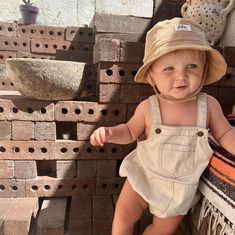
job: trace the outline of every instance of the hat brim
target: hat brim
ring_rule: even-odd
[[[134,79],[137,82],[147,83],[146,79],[145,78],[146,74],[152,63],[164,55],[165,55],[171,52],[182,49],[192,49],[201,51],[205,51],[207,54],[208,66],[208,70],[206,78],[204,85],[207,85],[215,82],[222,78],[225,74],[227,69],[227,65],[225,61],[223,56],[221,55],[219,51],[216,50],[209,46],[201,45],[197,45],[193,46],[191,43],[190,45],[184,44],[186,45],[181,45],[180,48],[176,44],[175,46],[171,46],[171,48],[164,52],[159,52],[159,50],[156,54],[155,52],[151,53],[151,58],[147,58],[148,62],[143,64],[137,72]]]

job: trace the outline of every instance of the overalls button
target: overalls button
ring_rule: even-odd
[[[161,133],[161,129],[159,128],[158,128],[155,130],[156,134],[160,134]]]
[[[200,131],[196,134],[200,137],[201,137],[205,134],[201,131]]]

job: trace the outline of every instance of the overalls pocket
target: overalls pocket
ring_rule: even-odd
[[[161,143],[160,148],[159,167],[165,175],[169,176],[178,177],[193,173],[194,168],[195,156],[195,147],[194,145],[162,144]]]

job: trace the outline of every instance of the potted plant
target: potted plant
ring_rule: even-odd
[[[22,15],[23,24],[35,24],[36,22],[37,16],[39,12],[39,8],[36,6],[32,4],[30,0],[22,0],[24,4],[25,5],[20,5],[20,11]]]

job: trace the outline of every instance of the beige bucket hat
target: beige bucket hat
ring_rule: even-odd
[[[200,25],[193,21],[189,19],[179,18],[173,18],[173,19],[160,22],[155,25],[147,34],[146,38],[145,51],[144,55],[143,64],[140,68],[135,76],[135,82],[146,82],[145,77],[146,73],[153,62],[157,59],[166,54],[174,51],[180,49],[194,49],[202,51],[206,51],[207,55],[207,61],[208,65],[207,74],[205,80],[205,85],[215,82],[223,77],[226,73],[227,65],[225,61],[223,56],[216,50],[211,47],[207,41],[206,36],[203,30]]]

